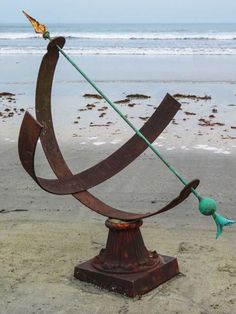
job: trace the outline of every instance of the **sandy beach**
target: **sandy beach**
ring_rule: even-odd
[[[21,57],[0,57],[0,65],[6,75],[0,78],[0,92],[9,92],[15,94],[11,100],[6,97],[0,97],[0,191],[1,195],[0,214],[0,313],[144,313],[207,313],[228,314],[236,313],[236,259],[235,226],[228,227],[219,239],[215,241],[215,228],[213,219],[200,215],[196,199],[192,196],[176,208],[164,214],[145,220],[142,230],[147,248],[178,258],[181,274],[140,298],[131,299],[73,279],[73,270],[75,265],[96,255],[106,242],[107,230],[104,224],[105,218],[90,211],[69,196],[61,197],[48,194],[41,190],[25,172],[20,164],[17,151],[17,137],[25,109],[34,114],[34,97],[36,77],[41,56]],[[141,127],[154,111],[167,92],[176,97],[182,105],[174,120],[155,142],[156,148],[189,180],[200,178],[199,190],[204,196],[214,197],[218,203],[219,212],[232,219],[236,218],[235,206],[236,130],[236,82],[230,69],[236,61],[235,56],[223,57],[177,57],[158,57],[118,57],[82,57],[75,58],[117,105],[137,127]],[[61,64],[57,71],[53,91],[53,105],[55,129],[64,155],[74,174],[103,159],[125,142],[133,133],[102,100],[83,97],[84,94],[95,92],[61,59]],[[159,208],[177,195],[182,188],[181,184],[148,149],[133,164],[113,178],[91,191],[109,204],[121,209],[140,212]],[[37,153],[37,173],[47,177],[51,175],[45,158],[39,146]],[[126,97],[136,93],[147,95],[146,99]],[[171,69],[176,65],[174,73]],[[210,99],[200,99],[206,96]]]

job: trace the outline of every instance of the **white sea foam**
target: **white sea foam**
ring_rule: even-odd
[[[206,144],[199,144],[193,147],[195,149],[199,149],[211,151],[216,151],[219,149],[217,147],[213,147],[209,146]]]
[[[222,149],[219,149],[214,152],[214,153],[219,154],[221,154],[228,155],[232,153],[230,151],[226,151]]]
[[[40,35],[34,35],[34,33],[32,32],[27,33],[21,32],[2,32],[4,33],[0,33],[0,40],[10,40],[27,39],[31,39],[40,37]]]
[[[102,141],[100,142],[93,142],[93,146],[94,145],[98,146],[103,145],[107,143]]]
[[[184,145],[180,147],[182,148],[180,149],[187,151],[190,149],[186,146]]]
[[[157,143],[159,142],[154,142],[153,145],[159,147],[163,147],[163,144]]]
[[[72,55],[153,55],[151,56],[158,55],[236,55],[236,48],[216,48],[211,47],[201,48],[202,47],[196,48],[136,48],[116,47],[100,48],[94,47],[96,48],[79,48],[63,49],[68,53]],[[0,47],[0,54],[8,55],[23,54],[43,54],[47,51],[45,48],[27,47],[22,48],[16,47]]]
[[[0,54],[7,55],[24,54],[22,55],[29,54],[44,54],[46,51],[47,50],[42,48],[26,47],[1,47],[0,50]]]
[[[193,33],[187,32],[62,32],[60,33],[53,33],[53,36],[65,36],[66,38],[83,39],[108,40],[236,40],[236,32],[208,32],[204,33],[198,32]],[[8,40],[27,39],[39,38],[42,35],[35,35],[31,32],[4,32],[0,34],[0,39]]]
[[[210,151],[214,152],[216,154],[223,154],[227,155],[231,154],[231,152],[222,148],[220,148],[209,146],[206,144],[200,144],[195,146],[192,148],[198,149]]]
[[[114,145],[119,143],[123,141],[121,139],[117,139],[112,141],[111,140],[110,144],[114,144]]]
[[[147,33],[143,32],[127,32],[123,33],[123,32],[119,33],[114,32],[112,33],[64,33],[64,37],[69,37],[81,39],[96,39],[107,40],[105,39],[114,40],[120,39],[127,40],[184,40],[236,40],[236,32],[224,33],[225,32],[219,33],[194,33],[164,32],[151,32]]]

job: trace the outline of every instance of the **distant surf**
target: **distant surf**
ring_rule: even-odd
[[[67,38],[76,39],[86,39],[109,40],[236,40],[236,32],[228,33],[204,33],[206,34],[200,33],[181,33],[175,32],[157,33],[149,32],[151,33],[125,32],[115,33],[109,32],[111,33],[91,32],[64,32],[60,33],[54,33],[54,36],[63,36]],[[6,32],[4,33],[0,33],[0,40],[10,40],[31,39],[35,39],[40,37],[40,35],[35,35],[31,32],[32,33],[22,33],[24,32],[18,33],[14,32],[10,33]]]
[[[71,54],[86,55],[236,55],[236,24],[56,24],[49,26],[53,37],[61,36],[65,36],[67,40],[67,49]],[[30,25],[26,24],[19,25],[9,24],[0,24],[0,54],[41,54],[45,52],[46,48],[45,41],[40,38],[41,36],[34,33]]]
[[[230,49],[228,48],[224,49],[219,48],[212,49],[214,48],[158,48],[154,49],[146,48],[123,48],[119,47],[113,48],[99,48],[93,47],[95,48],[77,48],[63,49],[68,53],[72,55],[133,55],[148,55],[152,56],[159,55],[236,55],[236,49]],[[0,55],[9,55],[24,54],[22,55],[31,54],[40,55],[46,52],[46,48],[35,48],[31,47],[19,48],[10,48],[4,47],[6,48],[0,48]]]

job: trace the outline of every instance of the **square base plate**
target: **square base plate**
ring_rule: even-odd
[[[79,280],[91,283],[108,290],[117,292],[126,295],[130,297],[134,297],[138,295],[142,295],[153,289],[163,283],[175,276],[179,273],[178,263],[176,258],[162,255],[161,256],[165,262],[163,264],[153,269],[147,271],[131,274],[117,274],[104,272],[100,271],[93,267],[91,263],[92,259],[85,262],[76,266],[74,270],[74,276]]]

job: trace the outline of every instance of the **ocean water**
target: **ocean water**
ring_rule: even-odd
[[[67,41],[65,49],[71,54],[78,55],[236,55],[236,23],[234,24],[50,24],[47,25],[52,37],[61,35],[66,37]],[[0,24],[0,54],[41,54],[45,52],[46,43],[39,35],[35,34],[30,24],[26,22],[23,24]]]

